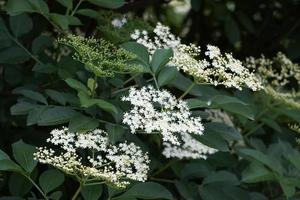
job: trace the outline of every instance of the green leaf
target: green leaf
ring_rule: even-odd
[[[33,186],[31,182],[25,177],[24,176],[17,173],[12,173],[9,179],[8,185],[9,187],[10,194],[14,195],[15,196],[23,196],[27,194]]]
[[[295,195],[296,189],[296,185],[294,183],[293,179],[292,179],[285,177],[280,177],[279,180],[280,185],[286,197],[291,197]]]
[[[62,105],[66,105],[67,100],[66,99],[64,95],[64,93],[59,92],[55,90],[47,89],[45,91],[48,96],[53,100],[61,104]]]
[[[68,17],[67,17],[64,15],[55,13],[51,13],[49,16],[52,21],[64,30],[67,30],[69,25],[69,22]]]
[[[61,191],[56,191],[52,193],[51,193],[49,197],[51,198],[49,199],[56,200],[60,200],[63,194]]]
[[[210,133],[204,134],[200,136],[201,135],[194,135],[194,138],[201,142],[202,143],[210,147],[217,149],[221,151],[229,151],[228,144],[218,133],[214,132]]]
[[[168,84],[174,80],[177,76],[179,72],[178,71],[176,68],[177,67],[166,67],[164,68],[159,72],[158,77],[158,82],[159,86],[163,86]]]
[[[33,26],[33,24],[31,18],[26,14],[21,14],[19,15],[10,17],[9,19],[10,23],[11,30],[15,37],[18,37],[30,32],[32,30]]]
[[[35,106],[35,108],[29,111],[26,122],[26,125],[29,126],[36,124],[37,124],[40,119],[40,117],[44,111],[48,109],[48,107],[46,106]]]
[[[250,196],[248,192],[238,187],[230,185],[223,185],[220,187],[221,186],[211,185],[204,185],[200,187],[199,190],[200,195],[203,200],[242,200],[240,199],[247,200],[251,200]]]
[[[45,193],[46,194],[47,194],[55,189],[61,185],[64,181],[64,175],[59,171],[55,169],[49,169],[41,174],[39,178],[39,182],[40,186]]]
[[[125,131],[123,127],[120,126],[107,124],[106,126],[105,126],[108,133],[109,141],[113,144],[114,144],[119,141],[120,141],[123,136]]]
[[[164,66],[168,63],[173,55],[173,53],[172,49],[157,49],[154,53],[152,57],[151,64],[150,63],[151,67],[153,73],[157,74],[162,68]]]
[[[12,115],[22,115],[26,114],[31,110],[35,108],[35,105],[31,104],[27,102],[21,102],[19,103],[18,103],[14,105],[10,108],[10,111]]]
[[[149,56],[150,56],[146,47],[141,44],[134,42],[128,42],[123,44],[120,46],[128,51],[133,53],[137,55],[137,59],[141,61],[144,65],[149,67]]]
[[[106,8],[114,9],[119,8],[125,4],[125,1],[123,0],[88,0],[89,2],[98,6],[100,6]]]
[[[39,102],[47,105],[48,104],[46,99],[41,93],[26,89],[22,89],[24,90],[21,90],[15,93],[20,94],[21,94],[27,98],[38,101]]]
[[[125,193],[115,198],[112,199],[116,200],[137,198],[146,199],[174,199],[171,193],[163,186],[157,183],[151,182],[146,182],[144,183],[140,183],[136,184],[125,192]]]
[[[17,64],[22,63],[30,59],[30,57],[26,52],[25,50],[18,46],[10,46],[10,47],[0,50],[0,63],[13,64]]]
[[[283,170],[283,168],[280,162],[274,158],[270,156],[263,154],[263,153],[256,150],[250,149],[241,149],[238,151],[244,155],[248,156],[253,159],[258,161],[265,165],[271,169],[279,173],[280,174],[282,174]]]
[[[78,81],[74,79],[70,78],[66,79],[65,81],[71,88],[75,89],[79,92],[82,92],[86,94],[89,94],[89,90],[88,89],[85,85]]]
[[[55,0],[58,2],[62,5],[66,7],[68,9],[72,9],[73,7],[73,0]]]
[[[242,182],[249,183],[255,183],[260,182],[269,181],[274,179],[274,176],[272,172],[266,168],[261,164],[256,162],[252,162],[242,173]]]
[[[290,118],[300,123],[300,109],[296,109],[284,108],[279,108],[281,109],[276,109],[277,112]]]
[[[23,171],[20,166],[16,164],[16,163],[9,159],[2,159],[4,160],[0,160],[0,171],[14,171],[16,172],[23,173]]]
[[[3,160],[9,160],[10,158],[5,152],[0,149],[0,161]]]
[[[40,120],[38,121],[38,125],[41,126],[49,126],[61,124],[69,122],[71,118],[75,116],[78,113],[72,109],[68,107],[55,106],[55,107],[50,108],[43,112],[41,116],[40,115]]]
[[[200,108],[204,108],[209,107],[210,103],[209,103],[205,101],[199,100],[201,99],[192,98],[190,99],[188,99],[186,100],[189,108],[191,109]]]
[[[84,200],[98,200],[101,196],[103,191],[103,187],[100,185],[92,185],[88,186],[84,186],[81,191],[81,194]]]
[[[215,183],[213,184],[219,183],[217,184],[232,185],[239,185],[240,183],[236,175],[227,171],[216,171],[218,172],[213,172],[208,175],[203,181],[203,184],[210,184]]]
[[[28,0],[30,3],[32,7],[37,12],[44,15],[48,15],[49,14],[49,10],[48,6],[44,0]]]
[[[39,52],[43,52],[46,48],[52,46],[53,44],[53,38],[52,38],[49,36],[43,35],[41,35],[37,37],[33,40],[32,46],[32,50],[33,54],[38,54]]]
[[[210,123],[206,123],[205,126],[205,132],[208,134],[214,133],[219,134],[219,137],[221,137],[229,141],[236,140],[241,140],[242,138],[242,136],[235,128],[222,123],[212,122]]]
[[[19,1],[21,0],[8,0],[7,2],[6,9],[9,15],[13,16],[18,15],[24,12],[34,12],[34,9],[29,1],[25,0]]]
[[[97,128],[99,123],[97,119],[90,118],[80,114],[76,114],[73,118],[72,117],[69,123],[69,130],[72,132],[85,132]]]
[[[85,93],[81,92],[79,92],[78,97],[79,95],[80,102],[82,107],[87,108],[88,108],[95,105],[102,109],[106,111],[114,114],[118,113],[117,108],[112,104],[108,102],[101,99],[90,99]]]
[[[68,21],[68,25],[71,26],[78,26],[82,25],[82,24],[79,18],[78,18],[74,16],[66,16]]]
[[[35,160],[33,155],[36,151],[36,147],[33,146],[25,143],[21,140],[20,140],[17,142],[12,144],[13,155],[15,159],[22,167],[26,172],[30,173],[33,171],[37,164],[37,161]]]
[[[230,104],[235,104],[248,105],[248,104],[235,97],[223,95],[216,95],[211,98],[212,105],[213,104],[219,105]]]
[[[87,82],[88,87],[90,91],[91,91],[95,90],[98,86],[96,81],[92,78],[89,78]]]
[[[54,65],[50,63],[44,64],[36,63],[32,69],[32,71],[40,73],[50,74],[56,72],[57,70],[57,69]]]
[[[202,160],[201,160],[194,163],[189,163],[185,165],[181,171],[180,177],[183,179],[194,178],[202,178],[206,176],[214,170],[208,163]]]
[[[97,11],[90,9],[81,9],[77,11],[76,14],[85,16],[96,19],[99,19],[99,13]]]

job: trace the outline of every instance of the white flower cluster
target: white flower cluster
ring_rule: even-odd
[[[121,99],[124,101],[129,101],[133,106],[130,111],[124,114],[123,123],[127,124],[130,128],[132,133],[135,133],[139,131],[143,131],[147,133],[160,132],[163,138],[163,141],[167,141],[171,143],[176,145],[180,144],[176,134],[183,132],[196,134],[200,135],[203,134],[203,127],[200,117],[192,117],[186,102],[177,99],[167,91],[165,90],[160,91],[155,89],[151,86],[146,86],[138,90],[135,88],[131,88],[128,96]]]
[[[66,127],[59,130],[57,128],[51,132],[51,137],[46,141],[62,149],[57,151],[53,149],[45,147],[40,147],[34,155],[36,160],[42,163],[51,165],[61,170],[70,175],[73,175],[87,182],[91,181],[95,182],[99,181],[103,181],[116,187],[122,188],[129,184],[129,179],[139,181],[146,181],[149,168],[149,160],[148,155],[143,153],[140,148],[133,143],[121,143],[117,145],[113,145],[109,143],[108,134],[102,130],[98,129],[85,133],[70,133]],[[88,156],[83,157],[84,154]]]
[[[147,31],[143,30],[143,31],[136,29],[132,35],[131,33],[131,38],[137,42],[145,46],[148,50],[150,54],[154,53],[156,49],[161,49],[170,48],[175,49],[181,42],[180,38],[172,34],[169,27],[165,26],[158,22],[156,26],[153,31],[154,35],[155,33],[154,40],[149,36]]]
[[[294,80],[299,84],[300,84],[300,67],[299,65],[294,63],[282,53],[278,52],[276,56],[271,59],[265,58],[262,54],[262,57],[257,59],[253,58],[255,57],[250,57],[246,59],[245,65],[250,69],[255,71],[259,77],[263,80],[266,85],[271,85],[277,88],[279,87],[283,87],[290,83]]]
[[[128,96],[121,99],[124,101],[129,101],[134,107],[128,112],[124,114],[123,123],[129,125],[132,133],[142,131],[149,134],[155,132],[161,133],[163,140],[163,147],[164,145],[163,155],[168,158],[174,157],[179,159],[188,158],[196,159],[199,158],[206,158],[206,155],[216,152],[216,150],[205,145],[193,138],[190,134],[202,135],[204,129],[200,117],[192,117],[186,102],[177,99],[166,90],[156,90],[151,86],[146,86],[138,90],[135,88],[131,88]]]
[[[121,18],[123,19],[115,18],[111,21],[111,23],[115,28],[120,28],[124,26],[127,22],[127,21],[126,17]]]
[[[201,158],[206,159],[208,155],[217,152],[217,150],[209,147],[203,144],[197,140],[195,139],[189,134],[185,132],[181,132],[179,135],[181,141],[181,145],[174,145],[168,142],[163,142],[164,149],[162,153],[166,158],[190,159],[197,159]]]
[[[181,44],[180,39],[170,32],[170,28],[159,23],[158,23],[153,32],[155,35],[153,40],[146,31],[135,30],[131,37],[135,41],[147,47],[150,54],[154,53],[157,48],[172,48],[174,55],[170,63],[175,65],[186,73],[194,77],[195,81],[199,83],[206,82],[215,85],[223,85],[227,87],[233,87],[238,89],[242,89],[242,87],[246,86],[255,91],[261,89],[262,87],[260,80],[246,68],[242,64],[242,62],[236,59],[229,53],[222,55],[219,48],[211,45],[207,45],[207,50],[204,55],[209,58],[200,59],[200,48],[192,44],[188,45]]]

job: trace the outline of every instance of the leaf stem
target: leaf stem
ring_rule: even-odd
[[[195,86],[195,82],[191,82],[193,83],[191,84],[190,85],[187,89],[179,98],[179,100],[183,99],[193,88]]]
[[[82,188],[82,184],[80,181],[80,184],[74,195],[73,194],[72,200],[76,200],[76,199],[78,196]]]
[[[79,0],[79,1],[74,9],[71,14],[72,17],[76,12],[83,1],[84,0]]]
[[[151,74],[153,77],[154,82],[157,89],[158,91],[159,89],[159,85],[157,81],[156,77],[154,73],[151,73]]]
[[[32,180],[30,176],[26,175],[25,176],[35,187],[41,194],[45,200],[48,200],[48,198],[44,192],[42,190],[34,181],[35,180]]]
[[[164,165],[162,166],[164,167],[162,167],[152,174],[151,177],[153,177],[159,174],[164,171],[168,168],[174,163],[177,161],[175,160],[170,160]]]

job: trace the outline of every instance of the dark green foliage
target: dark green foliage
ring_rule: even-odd
[[[151,160],[148,183],[132,182],[128,188],[120,190],[104,185],[96,185],[84,186],[79,193],[81,199],[91,200],[96,199],[134,200],[142,199],[236,200],[299,199],[300,181],[300,158],[299,145],[295,142],[296,130],[292,130],[288,125],[300,123],[299,94],[299,85],[291,80],[293,91],[286,89],[289,94],[295,94],[292,101],[271,90],[253,92],[246,89],[239,91],[206,85],[195,85],[185,97],[193,115],[202,117],[206,134],[193,138],[220,151],[205,159],[188,160],[166,159],[161,155],[163,149],[160,135],[131,134],[127,126],[122,123],[122,114],[128,110],[128,105],[119,99],[126,94],[130,86],[139,87],[149,84],[168,90],[177,97],[187,91],[192,82],[191,78],[178,71],[176,67],[167,64],[173,54],[171,49],[159,49],[151,57],[143,45],[131,41],[130,34],[136,29],[145,29],[150,33],[158,19],[181,35],[185,43],[215,44],[225,50],[231,49],[242,61],[246,56],[259,56],[263,53],[272,57],[279,51],[283,51],[296,62],[300,57],[300,50],[299,2],[290,0],[268,1],[227,1],[191,0],[191,9],[184,14],[180,13],[165,1],[155,0],[151,1],[97,0],[76,1],[72,0],[7,0],[5,5],[0,7],[0,122],[1,126],[0,141],[0,200],[11,199],[71,199],[78,186],[74,179],[53,168],[38,163],[32,158],[37,146],[43,146],[52,129],[66,125],[71,131],[83,133],[96,127],[108,131],[110,142],[115,143],[126,140],[137,144],[147,151]],[[234,127],[224,121],[212,121],[207,112],[212,109],[217,109],[225,113]],[[115,19],[121,19],[126,15],[127,23],[118,29],[111,22]],[[74,36],[83,32],[88,37]],[[119,9],[116,13],[112,9]]]

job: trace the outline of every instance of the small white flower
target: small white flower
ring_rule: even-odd
[[[131,88],[128,96],[121,99],[124,101],[129,101],[133,106],[129,112],[125,113],[123,119],[123,123],[128,125],[132,133],[143,131],[149,134],[155,132],[161,133],[164,142],[169,142],[173,144],[179,144],[179,141],[175,133],[185,132],[199,135],[203,134],[203,127],[200,117],[192,117],[186,102],[177,99],[171,94],[165,90],[156,90],[151,86],[146,86],[138,90],[135,88]]]
[[[231,54],[227,53],[223,55],[218,47],[210,45],[207,45],[207,51],[203,54],[209,58],[200,59],[201,53],[200,48],[192,44],[188,45],[181,44],[180,38],[170,32],[170,28],[159,23],[158,22],[153,32],[155,35],[152,40],[147,34],[140,34],[141,31],[137,30],[130,37],[137,42],[145,46],[148,50],[150,54],[154,53],[156,49],[163,48],[172,48],[174,55],[170,62],[170,64],[177,66],[177,68],[194,77],[195,81],[199,83],[205,82],[216,86],[219,85],[223,85],[226,87],[233,87],[240,90],[246,86],[254,91],[262,88],[261,81],[252,73],[242,65],[242,62],[234,58]]]
[[[65,172],[65,173],[79,177],[83,180],[104,181],[109,184],[122,188],[129,184],[128,180],[142,181],[146,181],[149,168],[149,160],[148,155],[143,153],[140,148],[133,143],[128,143],[126,142],[115,145],[110,144],[108,138],[108,134],[102,130],[98,129],[85,133],[70,133],[66,127],[60,130],[56,129],[50,132],[51,137],[46,141],[58,147],[60,147],[62,151],[58,151],[45,147],[40,147],[34,155],[36,160],[42,163],[51,165]],[[82,157],[82,149],[88,156]]]
[[[111,23],[114,27],[119,28],[123,27],[127,22],[127,20],[124,16],[122,19],[116,18],[111,21]]]

